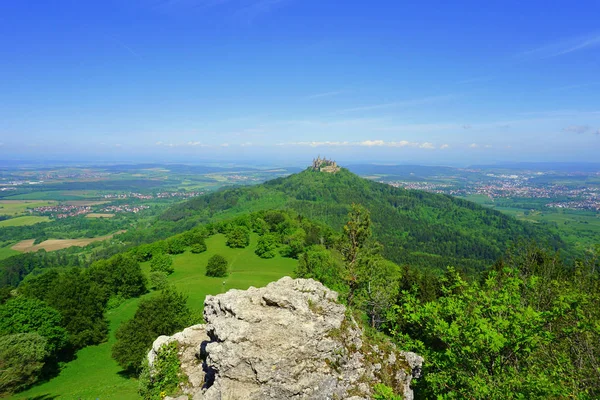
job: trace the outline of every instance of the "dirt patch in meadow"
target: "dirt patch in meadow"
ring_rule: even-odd
[[[109,239],[118,234],[126,232],[122,230],[113,234],[92,238],[70,239],[53,239],[47,240],[36,245],[33,244],[35,240],[34,239],[24,240],[12,246],[11,249],[22,252],[35,252],[41,249],[45,249],[47,251],[51,251],[63,249],[74,246],[78,246],[82,247],[96,241],[100,241]]]

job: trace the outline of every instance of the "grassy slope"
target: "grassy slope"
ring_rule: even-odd
[[[8,220],[0,221],[0,227],[16,226],[20,226],[31,225],[41,222],[46,222],[50,221],[50,218],[45,216],[24,216],[9,219]]]
[[[263,286],[286,275],[291,275],[296,265],[296,260],[277,257],[267,260],[262,259],[255,255],[254,251],[257,241],[257,236],[252,234],[250,246],[244,249],[231,249],[225,246],[225,239],[223,235],[216,235],[207,239],[208,252],[200,254],[185,253],[174,257],[175,272],[168,278],[177,288],[189,296],[189,306],[195,310],[201,310],[206,295],[219,293],[233,288],[246,289],[250,286]],[[114,333],[120,323],[131,318],[135,312],[139,299],[131,299],[107,314],[110,321],[110,337],[107,343],[89,347],[78,352],[77,359],[67,365],[58,377],[17,395],[17,399],[35,398],[39,396],[44,399],[56,398],[73,399],[137,399],[137,381],[119,375],[120,369],[111,357],[111,347],[115,340]],[[226,278],[209,278],[204,275],[207,259],[214,254],[222,254],[230,262],[230,275]],[[145,273],[149,272],[149,263],[143,263]]]
[[[17,251],[12,249],[11,250],[11,245],[3,247],[0,248],[0,260],[10,257],[21,253]]]

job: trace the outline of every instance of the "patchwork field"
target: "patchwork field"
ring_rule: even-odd
[[[250,246],[244,249],[230,249],[225,244],[225,237],[221,235],[212,236],[206,240],[208,250],[201,254],[184,253],[173,257],[175,272],[167,278],[178,290],[188,295],[188,302],[191,309],[201,311],[206,295],[214,295],[233,288],[246,289],[251,286],[259,287],[287,275],[292,275],[298,261],[278,256],[267,260],[259,258],[254,252],[258,238],[253,233]],[[86,348],[78,352],[75,360],[66,365],[59,376],[14,396],[17,399],[99,399],[103,400],[116,399],[138,399],[137,390],[137,380],[125,377],[116,363],[111,357],[111,348],[115,341],[115,333],[120,323],[133,317],[140,299],[132,299],[107,313],[110,324],[110,338],[106,343]],[[220,254],[229,261],[230,273],[227,278],[211,278],[204,275],[207,261],[213,254]],[[149,273],[149,263],[145,263],[141,265],[145,272]],[[151,292],[145,296],[152,296]]]
[[[115,235],[126,232],[124,231],[119,231],[113,234],[92,238],[70,239],[50,239],[42,242],[34,246],[34,239],[24,240],[12,246],[11,249],[22,252],[34,252],[43,249],[49,251],[58,250],[74,246],[78,246],[83,247],[93,242],[106,240],[111,238]]]
[[[10,217],[26,214],[28,209],[37,208],[35,207],[49,206],[57,203],[54,201],[48,201],[26,200],[0,200],[0,215],[12,216]]]
[[[0,227],[19,226],[31,225],[42,222],[46,222],[50,221],[50,218],[45,216],[23,216],[19,217],[11,218],[6,220],[0,221]]]

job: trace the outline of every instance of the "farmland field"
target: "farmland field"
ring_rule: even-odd
[[[45,216],[22,216],[20,217],[11,218],[6,220],[0,221],[0,227],[18,226],[22,226],[31,225],[42,222],[46,222],[50,221],[50,218]]]
[[[28,209],[56,204],[56,202],[52,201],[21,200],[0,200],[0,215],[6,215],[12,217],[20,215],[24,215]]]
[[[251,286],[259,287],[287,275],[292,275],[297,260],[277,256],[272,259],[262,259],[254,254],[258,236],[252,233],[250,246],[243,249],[231,249],[225,245],[225,236],[219,234],[206,239],[208,251],[200,254],[193,254],[188,251],[173,257],[175,271],[168,279],[177,289],[188,296],[188,304],[192,310],[201,311],[206,295],[214,295],[233,288],[246,289]],[[69,363],[57,377],[16,395],[15,399],[28,399],[32,398],[43,399],[57,398],[72,399],[138,399],[136,380],[124,377],[115,361],[111,357],[111,348],[115,341],[115,332],[121,322],[128,320],[134,315],[139,299],[130,299],[115,309],[108,312],[107,316],[110,322],[110,339],[105,343],[80,350],[77,354],[77,359]],[[220,254],[228,260],[230,275],[226,278],[213,278],[204,276],[207,261],[213,254]],[[145,273],[149,273],[149,263],[143,263],[142,267]],[[151,292],[145,296],[152,296]]]
[[[126,231],[119,231],[113,234],[92,238],[70,239],[52,239],[44,241],[34,246],[34,239],[24,240],[12,246],[11,249],[23,252],[34,252],[42,249],[49,251],[58,250],[74,246],[78,246],[82,247],[96,241],[100,241],[109,239],[118,234],[125,232]]]
[[[115,216],[115,214],[107,213],[91,213],[86,215],[87,218],[111,218]]]

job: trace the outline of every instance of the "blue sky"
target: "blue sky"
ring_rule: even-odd
[[[291,0],[184,0],[24,1],[0,1],[0,158],[142,161],[256,160],[265,157],[279,163],[307,162],[314,154],[326,155],[345,162],[358,161],[463,165],[471,163],[510,161],[600,161],[600,1],[490,1],[436,2]]]

